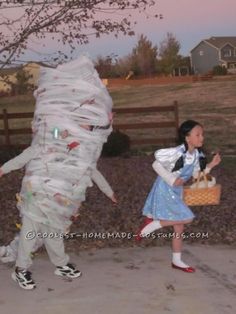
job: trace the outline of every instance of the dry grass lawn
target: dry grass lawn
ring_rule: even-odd
[[[147,86],[132,87],[128,86],[109,89],[114,102],[115,107],[148,106],[170,105],[176,99],[179,104],[179,113],[180,123],[186,119],[193,119],[197,120],[203,124],[205,129],[205,142],[209,151],[216,150],[220,150],[224,156],[236,156],[236,77],[216,78],[211,81],[184,84]],[[4,107],[10,112],[26,112],[34,110],[34,100],[31,94],[26,96],[4,97],[0,98],[0,112]],[[125,117],[116,115],[115,122],[125,121],[123,120],[134,121],[154,121],[167,119],[167,115],[143,115],[136,118],[134,115]],[[136,135],[144,137],[157,134],[160,130],[145,130],[135,131]],[[11,121],[11,127],[30,124],[30,120],[26,121]],[[22,136],[14,140],[21,141],[26,141]]]

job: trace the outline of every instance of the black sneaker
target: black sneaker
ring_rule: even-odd
[[[31,276],[31,272],[26,270],[19,270],[17,267],[14,272],[12,274],[12,279],[18,283],[20,287],[24,289],[29,290],[36,288],[36,285]]]
[[[75,268],[72,264],[69,263],[65,266],[57,266],[55,272],[54,272],[56,275],[71,278],[76,278],[81,276],[83,274],[80,271]]]

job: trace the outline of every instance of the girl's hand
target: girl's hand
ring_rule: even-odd
[[[221,161],[221,157],[219,153],[215,154],[212,160],[207,166],[207,167],[211,169],[218,165]]]
[[[116,205],[118,202],[115,194],[113,194],[110,199],[111,199],[112,202]]]
[[[174,183],[173,185],[176,186],[183,186],[184,182],[185,181],[181,178],[177,178]]]

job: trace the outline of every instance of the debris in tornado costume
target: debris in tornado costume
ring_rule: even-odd
[[[31,146],[41,151],[38,157],[28,163],[22,185],[18,206],[21,212],[40,222],[62,230],[63,232],[67,231],[71,223],[71,217],[76,215],[80,203],[84,201],[86,188],[92,185],[91,178],[91,173],[94,168],[101,153],[102,147],[111,131],[111,119],[112,101],[106,89],[89,59],[83,56],[76,60],[66,64],[60,65],[55,69],[47,68],[42,68],[38,88],[35,92],[36,102],[36,107],[32,126],[34,134]]]

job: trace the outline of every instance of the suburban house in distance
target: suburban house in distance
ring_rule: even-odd
[[[38,63],[34,62],[31,62],[26,64],[22,67],[11,69],[10,74],[5,74],[7,75],[7,79],[12,83],[16,83],[17,79],[16,78],[17,71],[22,68],[30,77],[29,80],[29,84],[31,84],[36,87],[39,75],[40,65],[44,66],[48,66],[47,65],[39,62]],[[10,93],[12,89],[11,84],[9,84],[4,81],[0,79],[0,93],[3,92]]]
[[[191,64],[194,74],[205,74],[213,69],[213,67],[218,65],[223,66],[227,68],[229,73],[236,73],[236,36],[234,37],[212,37],[208,39],[203,40],[196,46],[191,50]]]

